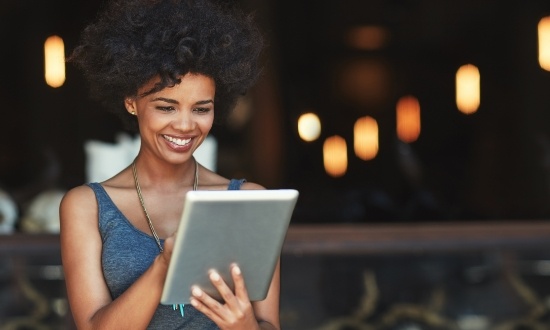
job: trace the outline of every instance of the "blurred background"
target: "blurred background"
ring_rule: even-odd
[[[242,6],[255,12],[268,41],[264,62],[265,70],[262,80],[243,100],[230,125],[214,128],[213,135],[218,141],[217,171],[227,176],[242,176],[271,188],[291,187],[301,190],[302,198],[296,222],[348,222],[478,219],[547,218],[550,212],[550,72],[542,68],[538,60],[538,24],[550,11],[549,1],[412,1],[402,0],[380,1],[243,1]],[[83,143],[92,139],[113,144],[122,128],[120,123],[88,98],[87,86],[77,69],[68,65],[63,85],[53,88],[45,82],[44,45],[49,36],[59,36],[63,39],[65,55],[71,51],[83,26],[91,20],[101,5],[101,0],[79,1],[50,0],[46,1],[4,0],[0,6],[2,76],[0,89],[3,115],[0,144],[0,184],[22,205],[47,186],[65,190],[86,181],[86,156]],[[477,69],[479,105],[461,112],[456,101],[458,71],[463,65]],[[328,172],[324,158],[338,167],[342,157],[323,149],[335,137],[344,144],[344,166]],[[320,128],[301,138],[298,129],[299,118],[306,113],[314,114],[318,125],[304,123],[304,130]],[[407,109],[407,100],[412,103],[413,115],[402,115],[402,132],[398,132],[398,104]],[[363,122],[364,131],[354,134],[357,122]]]
[[[271,188],[295,188],[301,192],[293,219],[285,254],[287,281],[283,284],[282,319],[286,329],[372,329],[450,329],[503,329],[548,327],[549,289],[546,249],[550,243],[550,88],[550,51],[550,0],[475,0],[453,1],[425,0],[255,0],[241,0],[238,4],[255,13],[269,44],[264,55],[264,73],[258,84],[241,100],[228,124],[212,130],[216,143],[212,167],[226,177],[243,177]],[[76,68],[67,65],[62,82],[46,81],[46,41],[62,43],[65,56],[75,47],[81,29],[94,18],[103,0],[1,0],[0,5],[0,99],[0,203],[3,213],[0,229],[8,235],[0,238],[0,253],[10,257],[0,265],[0,307],[0,317],[10,329],[69,327],[56,241],[58,202],[64,191],[90,180],[91,142],[116,152],[115,146],[127,145],[122,153],[135,148],[132,135],[125,131],[118,119],[90,100],[86,83]],[[42,314],[27,315],[31,301],[23,279],[42,281],[53,293]],[[393,310],[395,302],[425,307]],[[436,229],[431,237],[415,236],[427,228]],[[451,245],[428,244],[439,236]],[[365,246],[367,239],[378,240],[383,246]],[[443,292],[456,298],[447,304]],[[519,280],[531,275],[529,285]],[[29,233],[51,235],[29,237]]]

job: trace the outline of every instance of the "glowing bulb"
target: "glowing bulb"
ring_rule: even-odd
[[[399,139],[404,142],[408,143],[416,141],[419,137],[421,124],[420,115],[420,105],[417,99],[413,96],[405,96],[400,98],[396,105],[397,133]]]
[[[379,144],[379,133],[377,121],[373,118],[368,116],[365,116],[357,120],[354,126],[354,150],[357,157],[364,160],[370,160],[376,157],[378,152]]]
[[[347,145],[345,139],[339,136],[335,135],[326,139],[323,146],[323,153],[324,165],[326,172],[330,175],[334,177],[341,177],[346,173],[348,161],[347,156]]]
[[[478,68],[472,64],[467,64],[460,67],[456,74],[456,101],[458,109],[465,114],[471,114],[477,111],[480,104],[480,74]]]
[[[539,21],[538,28],[538,58],[540,66],[545,70],[550,71],[550,16],[543,18]]]
[[[56,36],[50,36],[45,42],[44,46],[45,66],[45,79],[47,84],[52,87],[56,88],[62,86],[65,80],[65,66],[64,43],[60,37]]]
[[[298,120],[298,132],[301,139],[305,141],[310,142],[316,140],[320,136],[321,128],[321,124],[319,119],[317,115],[313,113],[307,113],[300,116]]]

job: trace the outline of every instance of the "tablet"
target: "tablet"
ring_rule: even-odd
[[[230,264],[237,263],[241,269],[251,301],[265,300],[298,196],[298,191],[293,189],[269,189],[267,190],[234,190],[212,191],[204,190],[187,192],[184,208],[175,239],[173,252],[165,281],[161,298],[161,304],[187,304],[191,295],[191,286],[197,285],[216,300],[222,300],[217,290],[211,283],[208,277],[209,270],[216,270],[233,291],[234,285],[230,272]]]

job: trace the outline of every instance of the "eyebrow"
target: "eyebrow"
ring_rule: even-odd
[[[173,104],[178,104],[179,102],[173,99],[166,98],[162,97],[158,97],[152,100],[153,101],[162,101]],[[202,100],[195,103],[197,105],[202,105],[212,103],[213,105],[214,101],[212,99],[208,99],[206,100]]]
[[[204,100],[196,102],[197,105],[202,105],[211,103],[214,104],[214,101],[210,99],[206,100]]]

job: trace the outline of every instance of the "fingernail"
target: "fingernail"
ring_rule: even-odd
[[[216,281],[218,281],[220,279],[220,275],[216,272],[211,272],[210,276],[211,280]]]
[[[192,298],[190,300],[191,305],[195,307],[199,306],[198,305],[198,303],[196,299]]]
[[[192,290],[192,294],[195,296],[200,297],[202,295],[202,291],[197,287],[194,287]]]
[[[241,271],[239,267],[235,265],[233,268],[233,273],[236,275],[240,275],[241,273]]]

